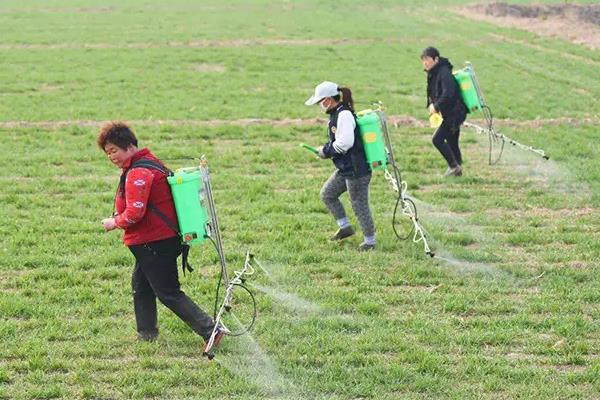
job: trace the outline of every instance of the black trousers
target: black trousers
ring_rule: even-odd
[[[439,128],[435,132],[432,139],[433,144],[439,151],[445,159],[449,167],[453,168],[458,165],[462,165],[462,155],[459,147],[460,125],[454,124],[449,121],[444,120]]]
[[[163,240],[140,245],[133,245],[128,247],[136,259],[135,267],[132,276],[132,286],[134,306],[137,328],[138,333],[154,335],[158,334],[156,298],[185,322],[198,334],[207,340],[210,336],[214,327],[213,319],[197,306],[180,288],[180,283],[178,277],[177,258],[181,252],[180,241],[178,237]]]

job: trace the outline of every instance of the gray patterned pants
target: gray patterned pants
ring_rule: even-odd
[[[325,183],[321,189],[320,196],[322,200],[333,215],[337,220],[347,217],[343,206],[339,199],[340,195],[348,191],[351,202],[352,208],[358,220],[364,235],[365,236],[374,236],[375,230],[373,221],[368,201],[368,191],[371,178],[371,174],[358,178],[348,178],[339,175],[339,171],[336,170]]]

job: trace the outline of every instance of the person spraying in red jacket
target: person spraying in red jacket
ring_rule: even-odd
[[[139,149],[137,138],[127,124],[120,122],[114,122],[103,125],[97,138],[97,144],[106,154],[111,162],[122,171],[119,185],[115,198],[115,214],[111,217],[102,220],[102,225],[107,232],[116,229],[123,229],[123,241],[135,257],[135,266],[132,277],[132,287],[138,339],[148,341],[156,340],[158,333],[156,297],[206,341],[210,338],[215,325],[211,317],[198,307],[180,288],[177,266],[177,259],[182,251],[174,203],[166,177],[167,167],[146,148]],[[219,341],[227,332],[225,328],[219,327],[215,342]],[[157,168],[149,167],[156,164]]]

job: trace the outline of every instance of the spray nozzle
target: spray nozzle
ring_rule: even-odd
[[[319,154],[318,150],[315,148],[307,144],[301,142],[300,147],[302,147],[317,155]]]

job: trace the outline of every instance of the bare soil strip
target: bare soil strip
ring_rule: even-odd
[[[234,48],[264,46],[318,46],[341,45],[364,45],[376,43],[398,43],[400,39],[386,39],[376,38],[354,39],[296,39],[274,38],[254,38],[250,39],[212,40],[189,41],[185,42],[176,41],[160,43],[125,43],[121,44],[101,43],[66,43],[44,44],[12,44],[8,43],[0,44],[0,50],[12,50],[16,49],[29,50],[75,49],[137,49],[182,48]]]
[[[234,120],[219,119],[203,120],[134,120],[127,121],[134,126],[185,126],[214,127],[226,125],[236,126],[267,125],[276,127],[299,126],[312,126],[326,123],[326,118],[312,118],[278,119],[256,118],[243,118]],[[559,118],[524,120],[502,119],[494,119],[495,125],[499,127],[536,128],[545,126],[568,125],[574,126],[591,125],[600,125],[600,118],[596,117],[582,118],[563,117]],[[98,127],[108,121],[86,120],[64,120],[60,121],[0,121],[0,129],[31,128],[58,129],[71,126],[90,127]],[[397,127],[401,126],[410,127],[429,128],[428,122],[406,115],[388,115],[388,124]],[[472,123],[484,126],[484,121],[479,119],[468,119]]]
[[[460,15],[468,18],[487,22],[504,27],[519,28],[543,36],[556,37],[594,49],[600,48],[600,5],[559,4],[551,5],[525,5],[509,4],[502,2],[494,2],[492,3],[475,5],[458,9],[456,12]]]
[[[73,8],[63,7],[27,7],[25,8],[20,8],[8,9],[0,10],[0,13],[24,13],[22,12],[31,13],[78,13],[87,14],[106,13],[110,13],[114,11],[114,7],[77,7]]]

